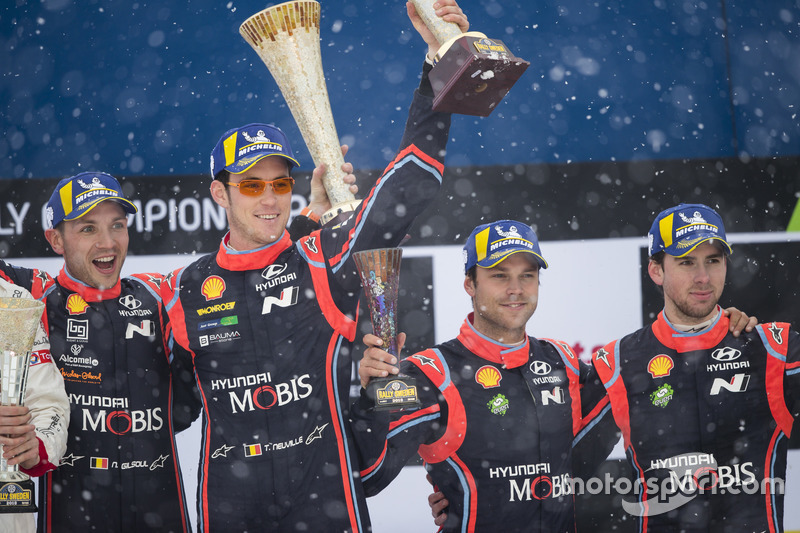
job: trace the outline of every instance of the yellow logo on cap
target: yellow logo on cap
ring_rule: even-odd
[[[72,211],[73,207],[72,180],[70,180],[60,189],[59,194],[65,217]]]
[[[704,237],[698,237],[693,239],[685,239],[681,241],[677,244],[677,248],[679,249],[692,248],[704,240],[708,239]]]
[[[672,232],[674,213],[672,213],[662,219],[659,223],[659,229],[662,239],[665,248],[669,247],[673,241],[673,230]]]
[[[223,141],[224,152],[225,158],[225,165],[226,167],[234,162],[236,153],[236,141],[238,132],[234,132],[233,134]]]
[[[488,227],[475,235],[475,244],[477,259],[478,263],[486,257],[488,249],[488,239],[491,228]]]

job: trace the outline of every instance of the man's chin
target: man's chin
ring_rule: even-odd
[[[119,273],[106,275],[96,276],[92,281],[92,286],[100,290],[105,290],[110,289],[116,285],[119,280]]]

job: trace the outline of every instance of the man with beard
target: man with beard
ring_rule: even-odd
[[[622,434],[624,447],[632,468],[632,481],[645,488],[636,492],[634,501],[623,500],[624,509],[638,517],[638,531],[783,531],[783,483],[786,473],[787,442],[800,411],[800,337],[787,323],[775,322],[759,325],[754,332],[735,337],[729,333],[729,321],[718,304],[725,283],[728,255],[732,253],[720,215],[703,204],[682,204],[660,212],[650,229],[648,274],[664,295],[664,309],[653,324],[609,344],[593,354],[593,365],[607,390],[614,419]]]

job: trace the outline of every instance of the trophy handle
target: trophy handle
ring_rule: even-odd
[[[434,64],[444,55],[454,42],[464,35],[468,35],[478,38],[486,38],[485,34],[478,32],[472,32],[462,33],[457,24],[445,21],[436,15],[433,5],[436,0],[411,0],[417,12],[424,23],[441,45],[434,59]]]
[[[354,210],[359,202],[349,190],[349,185],[342,180],[341,167],[344,163],[331,109],[322,66],[320,47],[320,4],[312,0],[296,0],[276,5],[252,15],[239,27],[240,34],[254,49],[270,71],[286,101],[316,166],[326,164],[327,170],[322,179],[328,196],[333,207],[320,218],[323,224],[337,216]]]

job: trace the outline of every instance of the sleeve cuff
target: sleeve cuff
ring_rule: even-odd
[[[426,57],[426,61],[423,63],[422,74],[418,90],[419,90],[420,94],[430,97],[434,97],[434,94],[431,83],[429,79],[429,74],[433,67],[432,63],[429,64],[427,61],[427,55]]]
[[[308,218],[312,221],[318,224],[320,220],[320,216],[308,207],[306,207],[301,210],[300,215]]]
[[[43,441],[37,437],[38,442],[39,462],[34,468],[27,469],[20,466],[20,470],[32,477],[38,477],[49,471],[54,470],[56,466],[49,462],[49,458]]]
[[[305,208],[298,216],[295,216],[288,230],[291,240],[295,242],[320,228],[319,221],[319,216],[315,215],[317,220],[305,214],[306,209],[313,214],[313,213],[309,208]]]

